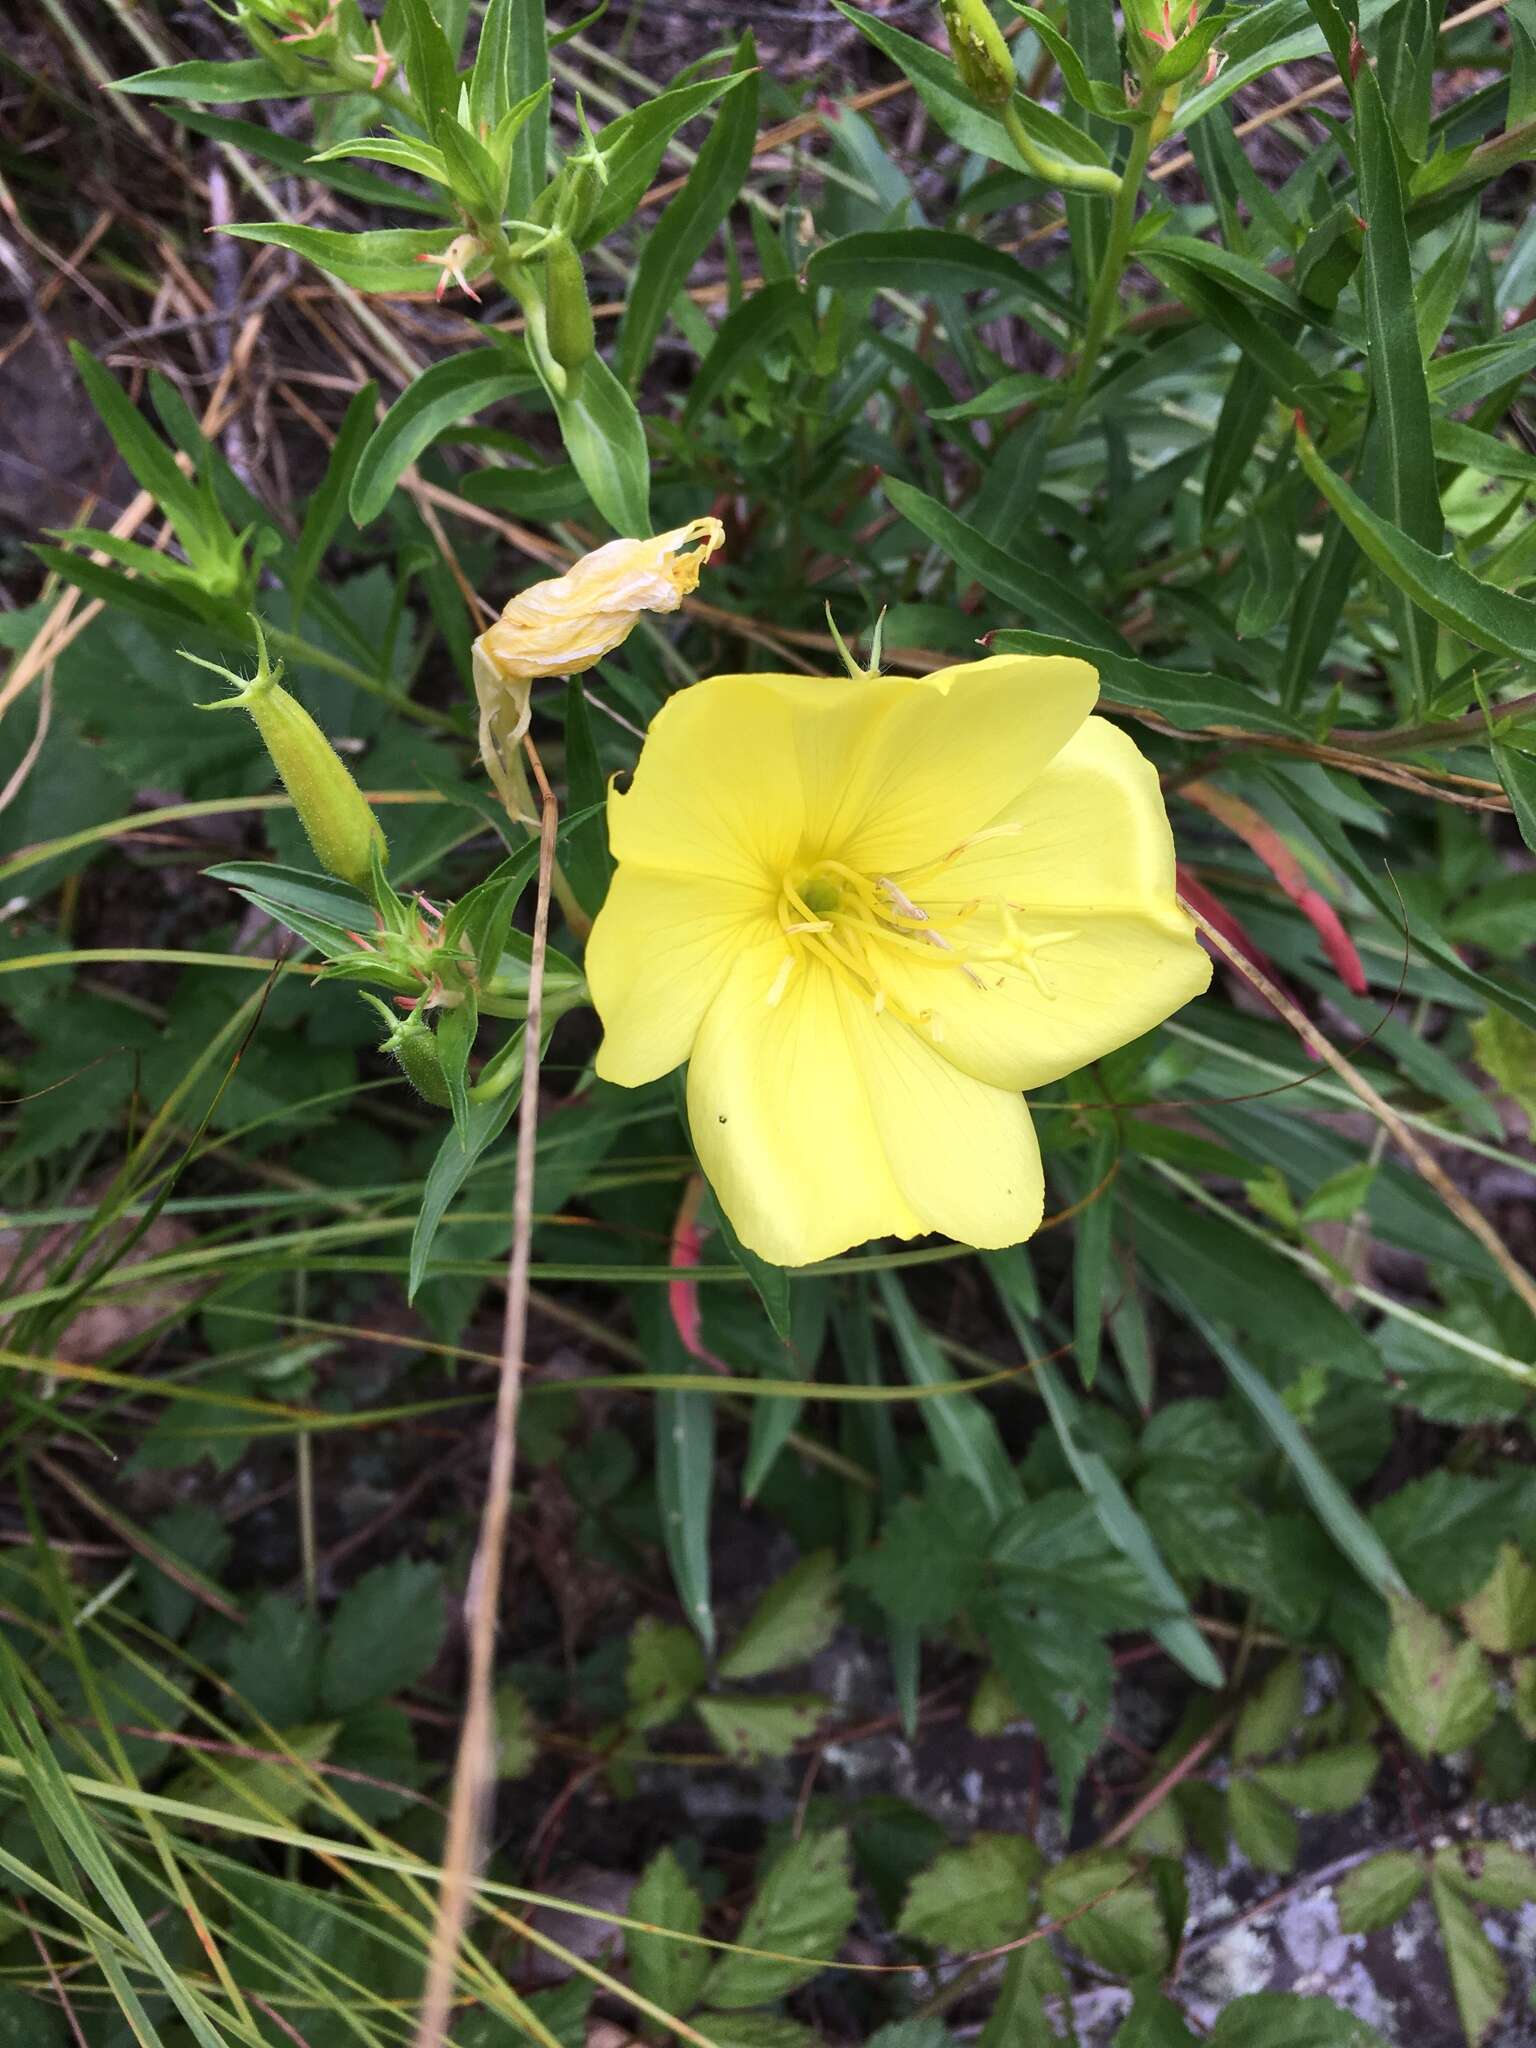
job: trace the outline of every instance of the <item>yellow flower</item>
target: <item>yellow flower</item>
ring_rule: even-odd
[[[1095,671],[1075,658],[1000,656],[927,675],[836,681],[774,675],[719,676],[676,694],[654,720],[628,793],[609,795],[609,825],[617,872],[586,952],[588,981],[605,1030],[596,1071],[611,1082],[637,1087],[688,1061],[688,1115],[699,1159],[741,1241],[775,1264],[804,1265],[875,1237],[936,1232],[989,1248],[1026,1239],[1041,1222],[1044,1180],[1023,1091],[1065,1075],[1154,1026],[1208,986],[1211,969],[1175,896],[1173,844],[1154,769],[1120,730],[1089,714],[1098,695]]]
[[[476,644],[486,662],[503,680],[513,683],[580,673],[621,644],[644,611],[673,612],[697,586],[702,567],[725,539],[721,521],[705,516],[675,530],[643,540],[617,539],[584,556],[564,575],[537,583],[513,598]],[[702,543],[695,551],[682,553],[694,540]]]

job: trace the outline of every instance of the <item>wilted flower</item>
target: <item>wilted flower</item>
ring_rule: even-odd
[[[475,643],[489,664],[505,681],[523,681],[581,673],[624,641],[644,611],[673,612],[697,586],[703,566],[725,540],[721,521],[705,516],[673,531],[643,540],[617,538],[581,558],[564,575],[536,583],[510,600],[499,619]],[[697,540],[699,548],[684,553]]]
[[[583,556],[563,576],[538,582],[509,601],[499,619],[472,645],[472,671],[480,718],[480,749],[483,762],[510,814],[528,817],[531,808],[517,750],[530,722],[529,694],[534,680],[581,673],[624,641],[644,611],[673,612],[697,586],[703,566],[725,540],[723,524],[707,515],[677,529],[643,540],[620,537]]]
[[[628,793],[609,795],[610,838],[619,865],[585,956],[589,983],[605,1032],[596,1071],[619,1085],[641,1086],[688,1060],[688,1115],[698,1156],[736,1233],[757,1254],[784,1266],[811,1262],[873,1237],[940,1231],[970,1245],[1001,1246],[1027,1238],[1042,1220],[1044,1179],[1023,1090],[1056,1079],[1149,1029],[1207,987],[1211,969],[1175,896],[1173,844],[1155,773],[1128,737],[1090,713],[1098,691],[1095,671],[1075,658],[1001,656],[946,669],[918,680],[871,676],[846,682],[763,674],[717,677],[675,695],[654,720]]]

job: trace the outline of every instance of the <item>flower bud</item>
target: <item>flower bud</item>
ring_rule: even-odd
[[[258,649],[258,671],[246,680],[217,664],[192,656],[185,656],[235,685],[237,695],[198,708],[206,710],[244,709],[251,715],[321,866],[356,887],[367,889],[371,879],[374,849],[384,856],[385,838],[360,790],[314,719],[279,683],[283,667],[270,664],[259,621],[254,620]]]
[[[939,0],[959,80],[979,107],[1002,108],[1013,96],[1017,76],[1009,47],[984,0]]]
[[[567,235],[560,233],[553,236],[545,249],[546,335],[550,356],[569,373],[578,372],[592,356],[595,346],[595,329],[581,258]]]

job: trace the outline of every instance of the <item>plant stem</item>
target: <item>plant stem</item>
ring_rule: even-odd
[[[336,675],[368,694],[381,698],[401,714],[418,722],[463,737],[461,730],[450,718],[419,704],[340,657],[294,633],[264,623],[264,629],[271,644],[296,660]]]
[[[1055,439],[1063,439],[1077,421],[1115,311],[1134,226],[1136,205],[1151,149],[1151,124],[1143,122],[1133,130],[1127,159],[1114,200],[1104,260],[1094,286],[1071,388],[1059,419]]]

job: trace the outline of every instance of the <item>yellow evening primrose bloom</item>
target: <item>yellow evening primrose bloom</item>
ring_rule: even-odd
[[[774,1264],[801,1266],[873,1238],[937,1232],[985,1248],[1027,1239],[1042,1221],[1044,1179],[1024,1095],[1145,1032],[1207,988],[1212,970],[1176,897],[1172,837],[1154,770],[1125,733],[1092,715],[1098,677],[1082,660],[1004,655],[946,668],[923,678],[813,679],[770,674],[718,676],[675,694],[653,721],[628,792],[610,794],[608,816],[617,871],[586,950],[587,979],[605,1031],[596,1071],[612,1083],[639,1087],[688,1061],[688,1117],[700,1162],[742,1243]]]

